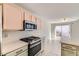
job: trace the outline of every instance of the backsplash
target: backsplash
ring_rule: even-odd
[[[15,41],[25,37],[32,36],[40,36],[41,35],[40,31],[5,31],[3,32],[2,43],[7,43]]]
[[[4,31],[2,35],[2,43],[4,44],[5,43],[9,43],[10,41],[10,43],[14,41],[18,40],[25,37],[32,36],[45,37],[45,41],[46,39],[48,43],[48,40],[50,40],[50,32],[51,34],[50,28],[50,24],[45,21],[43,21],[43,25],[44,23],[43,27],[38,29],[39,30],[27,31]]]

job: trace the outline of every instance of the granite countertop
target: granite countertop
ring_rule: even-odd
[[[20,41],[21,40],[16,40],[18,41],[14,41],[6,44],[2,44],[2,54],[5,54],[12,51],[22,47],[26,45],[27,46],[28,46],[28,43]],[[27,49],[28,49],[29,48],[27,48]]]
[[[79,41],[75,40],[61,40],[61,43],[71,44],[74,45],[79,46]]]

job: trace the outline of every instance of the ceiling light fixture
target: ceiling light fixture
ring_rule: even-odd
[[[66,18],[64,18],[64,21],[66,21]]]

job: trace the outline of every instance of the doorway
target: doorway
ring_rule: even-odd
[[[70,25],[58,25],[60,26],[55,26],[55,37],[56,39],[69,40],[70,38]]]

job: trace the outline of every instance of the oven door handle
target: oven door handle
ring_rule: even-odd
[[[29,44],[31,44],[39,42],[41,42],[41,40],[36,40],[38,41],[34,41]]]
[[[30,46],[30,48],[32,48],[42,43],[40,42],[37,43]]]

